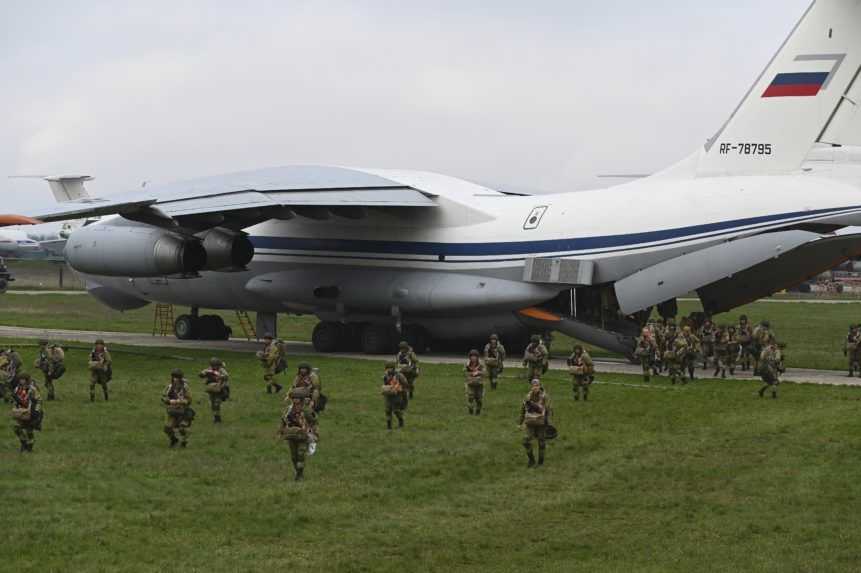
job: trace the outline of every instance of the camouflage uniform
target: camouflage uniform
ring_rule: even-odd
[[[13,406],[12,415],[15,422],[13,429],[20,442],[20,452],[32,452],[33,450],[35,436],[34,432],[41,429],[42,415],[41,398],[37,387],[28,374],[19,374],[16,380],[16,387],[12,394],[12,400]]]
[[[859,356],[861,356],[861,348],[858,347],[861,345],[861,332],[858,325],[851,325],[844,344],[844,354],[848,359],[848,367],[849,371],[848,376],[852,377],[857,369],[860,378],[861,376],[861,365],[859,365]]]
[[[657,345],[650,329],[648,328],[643,328],[640,337],[638,337],[634,353],[634,357],[639,360],[642,368],[644,381],[649,382],[651,373],[656,367],[655,362],[657,350]]]
[[[294,469],[294,481],[302,481],[304,477],[304,470],[306,458],[311,441],[316,442],[316,417],[312,408],[302,398],[292,398],[289,408],[282,414],[280,433],[288,443],[291,455],[291,459]]]
[[[5,388],[0,389],[0,396],[5,395],[7,390],[10,394],[14,390],[17,384],[17,377],[21,370],[23,362],[19,353],[11,347],[0,352],[0,384],[5,383]]]
[[[668,353],[672,353],[675,341],[679,333],[677,329],[676,324],[673,320],[667,320],[663,338],[665,351],[662,356],[666,357]],[[662,360],[662,364],[665,370],[669,371],[670,367],[670,363],[666,360]]]
[[[417,355],[406,341],[399,342],[399,352],[395,360],[398,366],[400,373],[404,376],[407,381],[408,398],[413,398],[416,380],[419,375],[419,371]],[[406,410],[406,401],[404,407]]]
[[[740,352],[741,358],[741,370],[744,371],[751,369],[751,361],[754,351],[752,345],[753,344],[752,329],[749,323],[746,315],[740,315],[737,330],[737,335],[741,350]]]
[[[774,336],[770,329],[770,322],[763,320],[758,326],[753,329],[752,340],[752,350],[754,361],[754,371],[758,371],[758,366],[762,351],[765,349],[769,342]]]
[[[264,372],[264,380],[267,392],[271,394],[274,388],[276,394],[284,388],[275,381],[275,377],[278,372],[279,365],[282,361],[281,349],[279,345],[274,342],[272,337],[268,335],[264,337],[265,344],[263,349],[256,354],[261,361]]]
[[[190,433],[190,428],[193,418],[193,410],[191,409],[192,397],[189,385],[181,370],[176,369],[171,372],[171,381],[163,392],[161,400],[166,409],[167,417],[164,432],[170,439],[169,445],[172,449],[178,443],[184,448],[187,444]]]
[[[701,341],[693,332],[691,327],[687,325],[683,327],[681,336],[685,337],[688,348],[684,361],[684,369],[687,371],[689,380],[695,380],[695,375],[697,358],[701,353]]]
[[[577,345],[573,350],[567,361],[572,378],[573,386],[574,398],[579,401],[581,393],[584,401],[588,401],[589,388],[594,378],[594,364],[589,354],[581,346]]]
[[[762,379],[765,385],[759,391],[759,397],[762,398],[767,389],[771,387],[772,398],[777,398],[778,386],[780,382],[780,375],[784,370],[782,356],[779,347],[772,339],[763,350],[759,358],[759,367],[758,372]]]
[[[223,361],[217,358],[211,358],[209,368],[203,370],[199,373],[199,377],[204,379],[206,392],[209,397],[214,423],[222,423],[221,406],[223,401],[229,399],[229,374],[224,365]]]
[[[291,400],[297,396],[302,399],[304,404],[310,406],[316,413],[321,394],[321,383],[318,374],[316,374],[308,363],[302,363],[298,365],[297,374],[294,378],[289,395],[287,399]]]
[[[684,336],[679,335],[674,337],[670,348],[665,355],[665,361],[669,370],[669,374],[672,384],[679,382],[683,384],[688,383],[685,374],[685,369],[689,348],[687,340]]]
[[[489,341],[484,348],[484,359],[487,372],[490,382],[491,390],[496,390],[498,383],[498,379],[504,369],[504,362],[506,355],[505,347],[499,342],[497,334],[492,334]]]
[[[532,335],[530,344],[526,348],[524,352],[523,364],[527,369],[526,375],[528,381],[541,377],[546,371],[548,367],[549,352],[539,335]]]
[[[706,319],[701,328],[699,334],[702,346],[703,369],[708,369],[710,359],[713,363],[717,363],[718,357],[715,351],[716,337],[716,329],[711,320]]]
[[[49,345],[48,341],[43,339],[39,341],[40,348],[38,356],[33,366],[43,372],[45,386],[48,392],[47,400],[54,400],[56,396],[55,391],[54,381],[62,376],[65,371],[64,358],[64,351],[60,346],[53,344]]]
[[[382,393],[384,398],[387,427],[390,431],[392,428],[392,416],[394,415],[398,420],[398,427],[404,427],[403,405],[407,398],[407,394],[408,383],[405,377],[396,368],[396,363],[389,361],[386,365],[386,370],[383,376],[383,386]]]
[[[538,466],[543,465],[545,456],[546,442],[546,428],[549,423],[550,411],[550,404],[549,397],[542,387],[538,379],[532,379],[530,390],[523,402],[521,408],[519,424],[524,430],[523,445],[527,453],[528,461],[528,467],[534,467],[536,463],[533,450],[532,442],[537,440],[539,448]]]
[[[477,350],[470,350],[468,361],[464,367],[465,383],[465,393],[467,401],[468,411],[470,415],[479,415],[481,411],[483,403],[485,367],[480,360],[480,356]]]
[[[90,383],[89,390],[91,402],[95,400],[95,387],[97,384],[101,386],[103,392],[104,400],[107,401],[109,396],[108,389],[108,384],[112,378],[112,362],[110,354],[107,350],[103,339],[97,339],[93,350],[90,355],[88,365],[90,373]]]

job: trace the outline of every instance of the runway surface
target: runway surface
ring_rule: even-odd
[[[108,344],[118,344],[141,347],[204,350],[216,350],[253,353],[261,348],[261,342],[235,338],[228,341],[183,341],[170,337],[161,337],[144,334],[29,328],[0,326],[0,337],[33,338],[46,337],[51,339],[92,344],[98,338],[104,338]],[[848,378],[845,372],[838,371],[789,368],[783,378],[785,382],[861,386],[861,378]],[[641,367],[620,359],[595,358],[595,365],[600,379],[600,372],[640,375]],[[442,354],[424,354],[420,356],[420,362],[443,364],[463,364],[466,357]],[[392,355],[372,355],[348,353],[331,353],[326,356],[383,362]],[[311,342],[288,341],[287,346],[289,354],[315,354]],[[565,360],[553,359],[550,364],[550,370],[567,370]],[[737,372],[735,379],[759,380],[748,372],[742,373]],[[513,357],[505,362],[508,367],[520,366],[519,358]],[[705,371],[698,369],[697,376],[704,377]]]

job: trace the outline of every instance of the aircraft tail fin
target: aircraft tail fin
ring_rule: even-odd
[[[714,137],[707,142],[697,162],[696,171],[697,176],[750,175],[797,171],[814,144],[848,145],[861,141],[861,84],[861,0],[815,0],[801,19],[730,117]]]
[[[48,182],[52,192],[57,202],[61,203],[79,199],[89,198],[90,196],[85,187],[84,183],[93,179],[91,176],[76,176],[49,176],[42,178]]]

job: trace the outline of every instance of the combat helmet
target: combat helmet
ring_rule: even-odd
[[[409,343],[405,340],[401,340],[398,345],[398,348],[402,350],[407,349],[410,347]]]
[[[216,357],[212,357],[209,362],[210,366],[216,368],[220,367],[223,365],[223,361],[220,359]]]
[[[180,379],[184,378],[184,374],[182,370],[178,368],[176,368],[171,371],[171,378],[174,379]]]
[[[311,371],[311,367],[309,363],[305,362],[303,362],[299,364],[297,368],[297,372],[302,370],[304,369],[308,371],[309,372]]]
[[[541,339],[540,335],[536,334],[532,334],[534,335],[531,335],[530,340],[533,343],[537,343],[541,341]]]
[[[496,333],[492,333],[489,338],[489,340],[497,340],[498,342],[499,338],[498,335]]]
[[[476,356],[480,356],[480,354],[477,349],[471,349],[468,354],[469,357]]]
[[[385,362],[385,368],[388,370],[394,369],[396,368],[396,364],[394,361],[390,360]]]

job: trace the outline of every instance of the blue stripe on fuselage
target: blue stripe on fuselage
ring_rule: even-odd
[[[255,248],[277,250],[347,252],[358,253],[376,253],[443,256],[491,256],[590,251],[601,249],[628,247],[683,238],[695,238],[699,235],[765,223],[774,223],[801,217],[807,218],[848,210],[861,208],[861,206],[845,207],[805,211],[755,217],[662,230],[627,234],[577,238],[527,241],[472,243],[453,243],[314,238],[277,237],[269,236],[251,236],[250,240]]]

